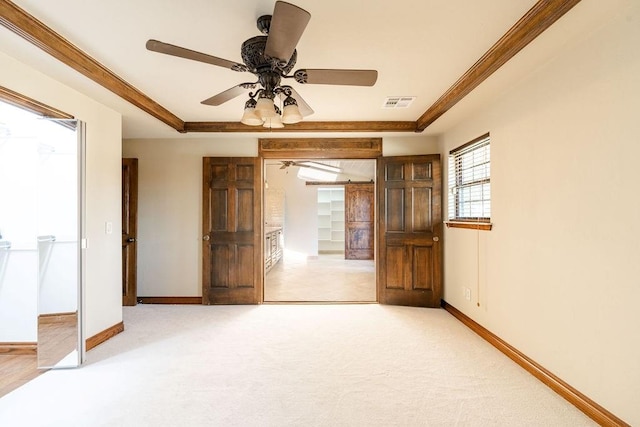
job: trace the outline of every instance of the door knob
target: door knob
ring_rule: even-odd
[[[203,239],[204,241],[208,241],[210,240],[210,236],[209,235],[205,235],[204,237],[203,235]]]
[[[439,237],[438,236],[434,236],[433,239],[434,242],[438,242],[439,241]]]
[[[136,241],[136,239],[134,238],[128,238],[127,241],[128,243],[132,243]]]

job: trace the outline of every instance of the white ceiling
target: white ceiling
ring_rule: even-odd
[[[375,87],[357,87],[292,84],[316,112],[307,120],[320,121],[414,121],[432,104],[520,18],[533,6],[535,0],[459,0],[453,1],[431,0],[359,1],[351,0],[294,0],[295,4],[311,12],[311,20],[298,45],[298,61],[295,68],[337,68],[378,69],[379,77]],[[16,4],[40,20],[115,73],[185,121],[239,121],[246,98],[241,96],[219,107],[201,105],[200,101],[240,83],[254,80],[254,75],[147,51],[144,42],[152,38],[241,63],[240,46],[244,40],[259,34],[254,21],[261,15],[273,13],[274,0],[172,0],[113,0],[107,1],[65,0],[14,0]],[[122,113],[125,138],[171,138],[204,136],[208,134],[180,134],[73,70],[67,67],[4,28],[0,28],[0,50],[21,61],[40,68],[53,77]],[[525,47],[523,65],[503,74],[493,78],[490,94],[530,72],[531,65],[552,54],[552,43],[548,42],[545,50]],[[380,108],[386,96],[417,96],[409,109],[388,110]],[[458,114],[454,111],[446,114],[421,135],[439,133]],[[479,100],[471,101],[458,110],[465,112],[477,107]],[[573,10],[560,20],[568,21]]]
[[[307,160],[301,159],[297,159],[293,161],[298,163],[305,162],[318,163],[336,167],[340,169],[340,173],[337,174],[336,181],[345,181],[349,180],[356,181],[366,181],[375,180],[376,161],[369,159],[364,160],[342,159],[343,160],[313,159]],[[299,167],[294,165],[284,168],[281,160],[269,159],[264,162],[267,167],[267,178],[269,175],[270,171],[279,170],[293,170],[297,173]]]

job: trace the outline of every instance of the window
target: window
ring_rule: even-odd
[[[449,154],[448,177],[448,217],[449,221],[464,222],[489,223],[491,215],[490,166],[490,138],[488,133],[453,150]]]

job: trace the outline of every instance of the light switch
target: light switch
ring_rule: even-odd
[[[105,223],[105,234],[112,234],[113,232],[113,226],[112,222],[108,221],[106,222]]]

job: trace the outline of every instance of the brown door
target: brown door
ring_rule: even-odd
[[[203,158],[203,304],[256,304],[262,302],[262,251],[261,204],[262,162],[257,158]]]
[[[122,160],[122,263],[123,285],[123,305],[128,306],[136,305],[137,291],[137,233],[138,159],[130,158],[126,158]]]
[[[441,171],[439,154],[427,156],[393,157],[380,158],[378,166],[379,199],[378,282],[379,303],[387,304],[432,307],[440,307],[442,294],[441,271],[442,231],[441,208]]]
[[[356,259],[369,260],[374,258],[374,184],[345,184],[345,259]]]

